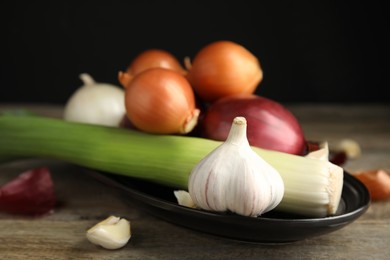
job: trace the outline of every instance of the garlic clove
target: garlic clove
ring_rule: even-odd
[[[240,215],[256,217],[276,207],[282,200],[284,193],[284,183],[279,173],[269,164],[251,149],[246,134],[247,123],[245,117],[236,117],[233,121],[227,140],[210,153],[197,164],[191,172],[189,180],[189,192],[192,199],[197,206],[203,209],[220,212],[229,211],[236,213]]]
[[[359,143],[354,140],[350,139],[342,139],[342,140],[338,142],[335,146],[335,151],[344,151],[347,156],[347,158],[354,159],[360,157],[362,152],[361,153],[361,148],[359,144]]]
[[[126,245],[131,236],[130,223],[127,219],[111,216],[106,219],[100,222],[88,230],[86,236],[88,240],[92,243],[100,246],[107,249],[118,249]]]
[[[190,195],[187,191],[181,190],[177,190],[173,192],[177,200],[179,205],[192,208],[196,208],[196,206],[192,199]]]

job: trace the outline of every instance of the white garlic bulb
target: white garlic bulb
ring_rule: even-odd
[[[275,169],[252,150],[246,136],[247,123],[245,117],[236,117],[233,122],[228,136],[226,141],[214,150],[198,163],[191,172],[189,179],[189,192],[192,199],[198,207],[207,210],[221,212],[230,211],[240,215],[256,217],[275,208],[282,200],[284,193],[284,184],[282,178]]]
[[[74,92],[67,102],[64,109],[64,119],[70,121],[111,126],[118,127],[126,114],[125,104],[124,89],[115,85],[104,83],[96,83],[89,74],[84,73],[80,75],[80,77],[84,84]]]

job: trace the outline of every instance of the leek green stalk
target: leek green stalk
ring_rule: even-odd
[[[20,116],[6,115],[0,117],[0,160],[5,159],[23,157],[36,157],[57,159],[77,165],[114,174],[129,176],[146,180],[169,186],[176,189],[188,189],[188,178],[193,167],[210,152],[222,143],[220,142],[196,137],[165,135],[155,135],[143,133],[127,129],[64,121],[65,120],[36,116]],[[321,217],[331,215],[335,213],[340,200],[343,183],[343,169],[326,161],[252,147],[254,151],[275,168],[280,174],[285,184],[285,195],[276,209],[313,217]]]

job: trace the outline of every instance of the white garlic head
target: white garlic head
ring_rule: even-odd
[[[89,74],[84,73],[80,75],[80,77],[84,84],[73,93],[65,105],[63,118],[68,121],[102,125],[115,127],[119,126],[126,114],[125,103],[125,94],[123,88],[107,83],[96,83]]]
[[[256,217],[275,208],[282,200],[284,193],[284,183],[279,173],[268,163],[252,150],[246,136],[247,123],[245,117],[236,117],[233,122],[227,140],[204,158],[195,166],[191,172],[189,179],[189,192],[192,199],[198,207],[207,210],[221,212],[230,211],[240,215]]]

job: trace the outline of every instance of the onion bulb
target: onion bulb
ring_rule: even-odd
[[[70,121],[111,126],[118,126],[126,114],[124,103],[124,90],[118,86],[105,83],[96,83],[90,75],[86,74],[81,74],[80,77],[84,84],[84,85],[75,91],[66,103],[64,113],[64,119]]]
[[[263,79],[263,73],[259,61],[252,53],[242,46],[236,43],[229,41],[217,41],[203,47],[195,56],[190,65],[187,65],[188,73],[188,79],[198,95],[204,101],[209,102],[213,102],[222,97],[235,94],[252,94]]]
[[[184,75],[186,74],[186,70],[182,67],[178,60],[170,53],[164,50],[156,49],[150,49],[141,53],[137,56],[132,61],[125,72],[120,71],[118,74],[118,79],[121,85],[125,88],[127,87],[128,83],[132,80],[134,76],[148,69],[153,68],[164,68],[173,70]]]
[[[162,68],[153,68],[137,74],[134,78],[128,85],[125,91],[125,105],[128,118],[135,127],[145,132],[159,134],[185,134],[191,132],[197,123],[200,111],[195,107],[195,97],[191,86],[185,77],[175,71]]]
[[[286,108],[276,101],[252,94],[250,95],[241,94],[222,98],[211,105],[206,112],[202,121],[201,128],[202,136],[210,139],[223,141],[227,138],[232,121],[236,116],[241,116],[246,118],[248,125],[248,130],[247,134],[250,145],[266,149],[279,151],[292,154],[302,155],[306,149],[306,144],[303,131],[296,117]]]

